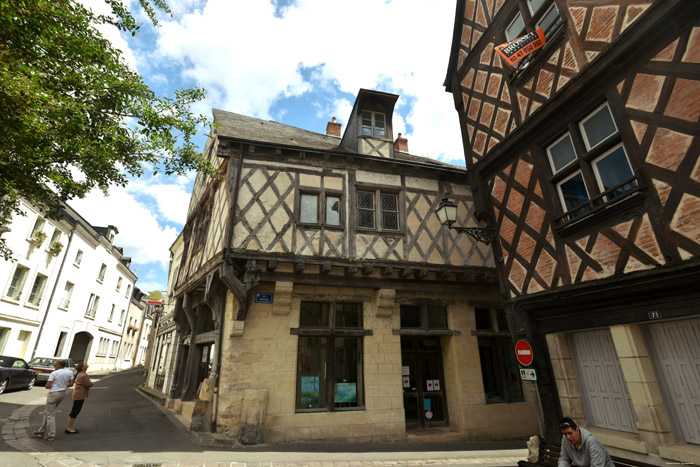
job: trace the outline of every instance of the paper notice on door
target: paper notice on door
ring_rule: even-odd
[[[405,376],[409,376],[410,374],[410,367],[408,366],[402,366],[402,375]]]
[[[434,391],[440,391],[440,380],[434,380],[433,383],[433,387]]]
[[[404,376],[403,379],[403,387],[406,388],[410,387],[410,378],[408,376]]]
[[[433,391],[434,389],[433,380],[427,380],[427,391]]]

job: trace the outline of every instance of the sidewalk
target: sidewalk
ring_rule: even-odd
[[[102,375],[91,391],[74,426],[81,432],[76,435],[65,434],[63,430],[72,402],[69,394],[57,410],[57,435],[55,441],[50,442],[31,436],[31,431],[40,426],[43,414],[43,406],[28,406],[17,409],[3,428],[2,433],[5,443],[26,454],[26,465],[63,466],[113,465],[201,466],[205,465],[247,466],[288,466],[423,465],[514,466],[526,456],[525,442],[443,443],[311,443],[242,447],[206,433],[196,435],[185,428],[177,416],[134,389],[143,381],[140,369]]]

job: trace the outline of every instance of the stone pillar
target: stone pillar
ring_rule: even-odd
[[[547,345],[549,350],[552,368],[559,396],[559,401],[563,415],[570,417],[580,423],[585,425],[586,419],[582,396],[580,391],[579,382],[575,371],[574,362],[572,358],[566,333],[546,334]]]
[[[246,389],[244,392],[243,403],[241,415],[241,426],[239,434],[239,440],[242,444],[247,445],[260,444],[264,442],[263,433],[264,423],[265,419],[268,393],[267,390]]]
[[[650,453],[658,453],[661,446],[675,443],[669,419],[665,409],[662,394],[649,355],[642,333],[641,326],[631,324],[611,326],[610,331],[631,398],[637,420],[637,426],[640,438]]]

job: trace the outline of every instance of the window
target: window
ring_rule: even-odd
[[[49,247],[55,243],[59,242],[61,238],[61,234],[60,230],[56,229],[54,229],[49,245]]]
[[[497,310],[476,307],[475,311],[476,325],[483,384],[487,403],[502,403],[519,402],[524,400],[520,381],[519,368],[515,357],[514,348],[503,310]]]
[[[400,305],[400,325],[402,329],[441,330],[448,330],[447,315],[447,310],[446,306],[429,304],[421,304],[417,305]]]
[[[103,282],[106,272],[107,267],[106,264],[103,263],[100,268],[99,275],[98,273],[97,281],[102,282]]]
[[[340,226],[341,222],[341,209],[342,207],[340,194],[302,192],[300,197],[299,216],[299,222],[307,224],[322,224],[328,226]]]
[[[119,326],[122,326],[124,321],[125,314],[125,310],[122,310],[120,316],[119,322]]]
[[[9,286],[7,291],[6,296],[15,300],[19,300],[21,296],[24,285],[30,269],[18,264],[16,268]]]
[[[105,356],[107,352],[109,344],[109,340],[105,338],[100,338],[97,353],[98,356]]]
[[[96,294],[91,294],[86,311],[85,315],[86,317],[94,319],[96,314],[97,309],[99,305],[100,297],[95,295]]]
[[[79,267],[81,263],[83,255],[83,251],[82,250],[78,250],[73,264],[77,267]]]
[[[114,314],[115,309],[115,305],[113,304],[112,303],[110,314],[108,320],[110,322],[112,322]]]
[[[116,289],[118,291],[120,291],[122,283],[122,277],[119,277],[117,282]]]
[[[63,353],[63,349],[65,345],[67,337],[67,332],[63,331],[61,331],[59,335],[59,336],[56,348],[54,354],[55,356],[59,356]]]
[[[110,355],[110,358],[115,358],[117,354],[118,345],[118,341],[114,340],[112,343]]]
[[[362,111],[361,114],[362,126],[361,130],[363,135],[379,137],[386,137],[385,115],[381,113],[369,111]]]
[[[553,37],[563,23],[561,19],[557,8],[553,0],[519,0],[518,3],[519,8],[505,28],[504,33],[507,40],[511,41],[530,32],[534,31],[539,28],[543,29],[546,39]]]
[[[129,298],[131,291],[131,287],[130,283],[127,287],[125,297]]]
[[[59,303],[58,307],[64,309],[68,309],[74,288],[74,284],[70,282],[66,282],[64,289],[63,297]]]
[[[358,227],[363,228],[391,231],[398,231],[400,227],[399,218],[399,198],[398,194],[377,191],[357,191],[357,223]],[[378,207],[374,200],[381,200]]]
[[[38,217],[30,233],[29,238],[31,239],[35,238],[36,233],[37,234],[43,234],[43,228],[45,224],[45,220],[43,218],[39,217]],[[44,237],[45,239],[45,235],[44,233]]]
[[[292,330],[292,334],[299,334],[296,392],[296,411],[331,411],[364,407],[363,356],[363,337],[372,333],[363,329],[362,303],[314,302],[301,302],[299,328]]]
[[[638,186],[619,132],[614,121],[608,104],[604,103],[575,125],[569,125],[569,130],[545,148],[552,173],[552,181],[567,221],[572,220],[589,212],[598,205],[605,204],[613,200],[618,201],[620,197]],[[593,198],[596,203],[590,203]]]
[[[47,276],[41,274],[37,274],[32,287],[29,297],[28,302],[35,306],[39,306],[41,299],[47,280]]]

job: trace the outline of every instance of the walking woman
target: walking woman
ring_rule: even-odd
[[[88,364],[84,362],[81,362],[76,365],[76,369],[78,372],[75,382],[75,387],[73,393],[73,406],[68,419],[67,426],[65,430],[65,434],[76,434],[80,432],[73,427],[74,422],[81,410],[85,400],[88,396],[89,389],[94,384],[87,375]]]

